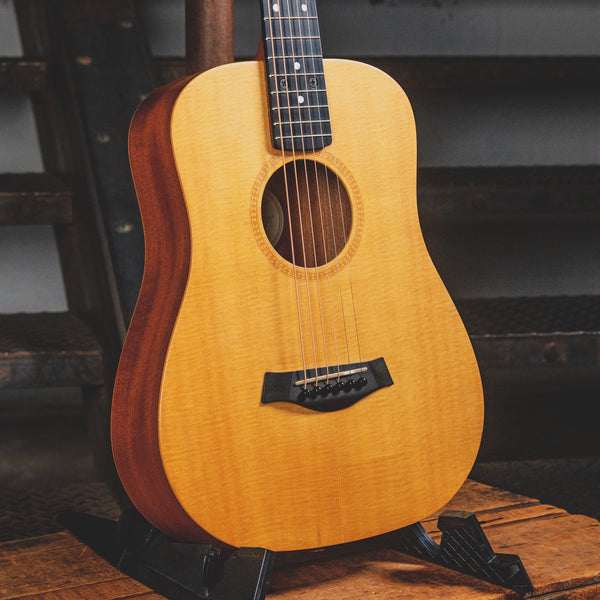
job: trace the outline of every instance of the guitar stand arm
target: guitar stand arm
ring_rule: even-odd
[[[443,533],[440,544],[434,541],[419,523],[398,530],[387,535],[390,546],[401,552],[513,590],[523,594],[533,592],[533,586],[519,556],[510,554],[495,554],[474,513],[462,511],[444,511],[438,519],[438,529]]]

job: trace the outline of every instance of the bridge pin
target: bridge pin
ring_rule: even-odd
[[[328,383],[321,387],[321,395],[324,397],[332,393],[333,393],[333,389],[334,385]]]
[[[310,389],[306,392],[309,398],[313,399],[317,397],[319,395],[320,391],[320,386],[314,386],[314,387]]]
[[[347,379],[342,385],[344,391],[348,392],[352,389],[354,384],[354,380],[352,379]]]

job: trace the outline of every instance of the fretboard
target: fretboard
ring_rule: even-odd
[[[278,149],[301,151],[322,149],[332,143],[331,128],[325,83],[322,52],[315,0],[262,0],[263,32],[266,72],[268,83],[270,118],[273,146]]]

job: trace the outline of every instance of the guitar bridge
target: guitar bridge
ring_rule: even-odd
[[[383,357],[372,361],[312,369],[280,373],[269,372],[265,373],[261,403],[266,404],[280,402],[287,402],[320,412],[330,412],[347,408],[382,387],[394,385]]]

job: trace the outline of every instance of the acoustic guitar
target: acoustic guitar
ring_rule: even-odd
[[[406,95],[387,74],[354,61],[322,59],[315,0],[263,0],[264,60],[230,64],[160,87],[139,106],[130,128],[130,162],[145,230],[146,266],[139,298],[122,353],[114,391],[112,423],[114,458],[124,486],[134,505],[155,526],[176,539],[287,551],[341,544],[401,528],[433,513],[450,499],[466,479],[479,447],[483,417],[481,380],[470,342],[457,312],[428,255],[419,224],[416,199],[416,144],[414,119]]]

